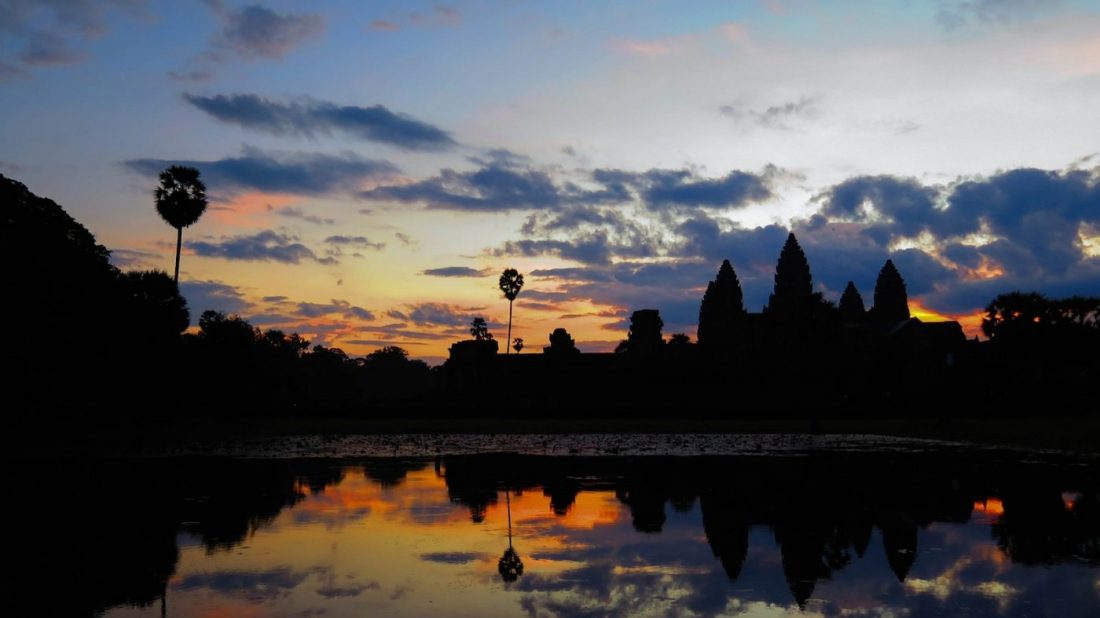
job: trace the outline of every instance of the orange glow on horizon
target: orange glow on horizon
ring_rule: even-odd
[[[980,310],[971,314],[958,314],[954,315],[941,313],[926,307],[919,300],[909,299],[910,315],[924,321],[959,321],[965,335],[969,338],[982,336],[981,324],[985,314]]]

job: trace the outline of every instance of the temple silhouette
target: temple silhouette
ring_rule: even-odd
[[[696,343],[681,334],[665,339],[659,310],[642,308],[631,313],[627,335],[613,353],[581,353],[565,328],[555,328],[541,354],[499,355],[496,341],[484,335],[454,344],[442,369],[441,389],[450,394],[477,393],[484,384],[502,380],[542,382],[548,386],[526,395],[529,403],[597,402],[610,406],[633,401],[666,402],[702,401],[732,387],[743,386],[736,403],[795,406],[821,411],[863,412],[872,406],[890,415],[922,403],[930,393],[966,398],[960,382],[975,369],[979,343],[967,339],[958,321],[924,321],[910,315],[905,281],[891,259],[883,263],[873,293],[873,305],[868,309],[859,290],[850,280],[837,306],[814,291],[810,265],[792,232],[779,253],[772,294],[761,312],[746,311],[739,279],[730,260],[723,261],[701,299]],[[761,388],[783,391],[781,401],[760,399]],[[743,408],[716,410],[715,414],[750,415],[757,413]]]

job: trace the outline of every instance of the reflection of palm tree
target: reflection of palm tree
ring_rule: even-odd
[[[506,486],[506,503],[508,527],[508,535],[509,545],[498,562],[498,570],[504,582],[512,582],[517,580],[523,573],[523,563],[512,545],[512,537],[510,507],[510,491]]]
[[[508,337],[507,341],[511,340],[512,315],[513,303],[524,284],[524,277],[515,269],[510,268],[503,271],[499,279],[499,286],[505,298],[509,300],[509,318]]]
[[[161,218],[177,230],[177,240],[174,281],[178,284],[179,266],[182,241],[182,229],[195,223],[202,215],[206,208],[205,186],[199,178],[199,171],[193,167],[171,166],[160,173],[160,184],[155,191],[155,207]]]

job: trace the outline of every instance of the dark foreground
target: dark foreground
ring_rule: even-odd
[[[150,420],[139,418],[104,420],[99,418],[17,422],[9,425],[4,452],[17,457],[36,458],[77,455],[156,455],[177,451],[189,445],[272,437],[425,434],[652,434],[677,433],[694,434],[862,434],[966,442],[989,446],[1003,446],[1100,454],[1100,419],[1075,417],[1015,418],[969,418],[799,419],[794,418],[727,420],[714,419],[608,418],[478,418],[424,417],[415,406],[408,409],[388,408],[377,419],[352,416],[290,418],[277,416],[247,418]]]
[[[562,435],[464,436],[391,434],[387,436],[268,439],[294,458],[262,457],[256,441],[223,441],[224,455],[11,460],[6,465],[11,576],[3,580],[8,615],[122,616],[603,615],[728,615],[1091,616],[1100,612],[1100,468],[1095,457],[905,439],[839,435]],[[387,447],[416,456],[308,458],[326,440],[348,451]]]

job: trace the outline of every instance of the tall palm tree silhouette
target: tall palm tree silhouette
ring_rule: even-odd
[[[509,546],[504,552],[498,563],[498,570],[504,582],[508,583],[516,581],[523,573],[523,563],[513,547],[512,540],[511,518],[510,511],[510,489],[506,486],[505,491],[506,497]]]
[[[192,167],[178,166],[172,165],[159,174],[160,184],[155,191],[155,205],[158,215],[166,222],[177,230],[177,242],[175,262],[174,280],[178,286],[180,256],[182,243],[182,229],[195,223],[205,211],[207,204],[205,193],[205,186],[199,178],[199,171]]]
[[[524,284],[524,277],[515,269],[509,268],[504,270],[499,279],[499,287],[504,295],[509,301],[509,319],[508,336],[506,341],[511,341],[512,317],[513,302],[518,295]],[[511,352],[506,347],[506,354]]]

